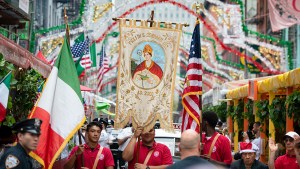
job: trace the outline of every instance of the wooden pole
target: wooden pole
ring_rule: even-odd
[[[66,27],[66,36],[68,41],[69,47],[70,45],[70,36],[68,22],[68,17],[66,12],[66,8],[64,8],[64,19]]]
[[[138,137],[137,150],[136,163],[138,163],[140,151],[140,136]]]
[[[136,163],[140,162],[137,160],[139,160],[140,150],[140,136],[138,137],[137,150]],[[150,22],[150,27],[154,26],[153,25],[154,20],[153,22],[154,18],[154,10],[152,10],[150,16],[150,20],[147,21]]]
[[[66,12],[66,8],[64,6],[64,19],[66,27],[66,34],[67,42],[70,48],[70,36],[68,22],[68,17]],[[79,128],[77,135],[78,133],[79,143],[81,146],[82,144],[82,139],[81,135],[82,135],[80,130]],[[84,158],[82,153],[81,155],[81,164],[83,168],[84,166]]]

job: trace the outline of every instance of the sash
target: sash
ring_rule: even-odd
[[[103,150],[103,148],[101,145],[99,152],[98,150],[98,154],[97,155],[92,169],[96,169],[100,156]]]

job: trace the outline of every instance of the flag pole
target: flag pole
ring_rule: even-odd
[[[201,145],[202,143],[202,129],[203,131],[202,126],[202,95],[203,94],[199,95],[199,108],[200,112],[199,121],[199,128],[200,140]],[[200,15],[201,4],[198,2],[195,3],[196,13]],[[196,24],[200,24],[200,22],[199,18],[196,19]],[[200,47],[200,56],[201,54],[201,45]],[[199,37],[200,39],[200,43],[201,41],[201,36]],[[200,31],[200,25],[199,26],[199,33]],[[202,74],[201,75],[201,80],[202,78]],[[201,156],[201,151],[200,154]],[[202,72],[202,70],[200,71]],[[202,60],[201,61],[202,63]]]
[[[5,76],[3,79],[0,80],[0,85],[4,80],[5,79],[8,77],[8,76],[12,71],[11,71],[6,75]]]
[[[66,7],[64,7],[64,19],[66,27],[66,32],[67,42],[70,48],[70,36],[68,22],[68,17],[66,11]],[[82,139],[81,135],[82,135],[80,130],[82,129],[79,129],[78,131],[79,145],[82,145]],[[82,154],[81,155],[81,166],[84,167],[84,158]]]

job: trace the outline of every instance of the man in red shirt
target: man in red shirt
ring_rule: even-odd
[[[172,164],[173,164],[171,153],[168,147],[163,144],[157,143],[156,143],[154,139],[155,135],[155,130],[153,127],[150,131],[144,132],[142,127],[138,127],[135,131],[129,143],[125,149],[122,154],[122,156],[124,160],[129,162],[128,169],[164,169],[168,166]],[[142,140],[140,143],[140,149],[138,163],[136,163],[137,149],[137,145],[136,141],[138,137],[142,136]]]
[[[73,169],[73,167],[76,169],[113,169],[114,167],[114,160],[111,152],[110,149],[109,149],[105,147],[101,147],[98,143],[99,138],[100,138],[102,127],[99,123],[95,122],[90,122],[87,126],[86,132],[87,142],[86,144],[77,146],[73,148],[68,158],[68,160],[64,167],[66,169]],[[83,158],[83,163],[82,161]],[[83,166],[81,165],[84,164]]]
[[[211,111],[208,111],[203,113],[202,118],[203,130],[206,134],[202,134],[202,141],[203,147],[202,151],[201,156],[208,159],[212,162],[218,165],[224,166],[228,166],[232,163],[232,159],[230,143],[228,139],[224,136],[215,131],[215,127],[218,121],[218,117],[216,113]]]
[[[284,141],[286,149],[286,154],[281,156],[279,156],[275,161],[275,153],[278,149],[278,147],[274,140],[271,137],[269,140],[270,156],[269,161],[269,165],[268,165],[270,169],[300,169],[300,168],[296,159],[296,154],[297,152],[295,146],[295,138],[300,136],[295,132],[291,131],[287,133],[286,133],[284,137]]]

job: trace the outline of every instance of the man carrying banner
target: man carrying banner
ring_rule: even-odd
[[[149,131],[142,133],[143,132],[143,128],[141,127],[137,127],[129,143],[123,152],[122,156],[124,160],[129,162],[128,165],[128,169],[163,169],[172,164],[173,164],[171,153],[168,147],[163,144],[157,143],[156,143],[154,139],[155,135],[155,131],[154,127]],[[138,152],[137,144],[136,141],[138,137],[139,137],[142,136],[142,141],[140,144],[140,151]],[[138,160],[136,164],[136,160],[137,156],[138,156]],[[139,153],[139,157],[137,154]]]
[[[33,167],[32,160],[30,156],[29,155],[30,152],[36,149],[39,141],[40,132],[40,128],[42,121],[39,119],[36,118],[32,119],[27,119],[15,124],[12,131],[16,131],[17,135],[18,142],[16,146],[10,148],[5,152],[1,158],[0,163],[0,168],[3,169],[32,169]]]
[[[87,143],[86,144],[77,146],[73,148],[68,158],[68,162],[65,164],[64,168],[67,169],[72,169],[73,167],[76,169],[113,169],[114,167],[114,160],[111,152],[108,148],[100,146],[98,142],[101,133],[102,127],[99,123],[95,122],[92,122],[87,125],[86,135],[87,139]],[[84,166],[81,165],[84,163]],[[83,160],[84,162],[81,161]]]

